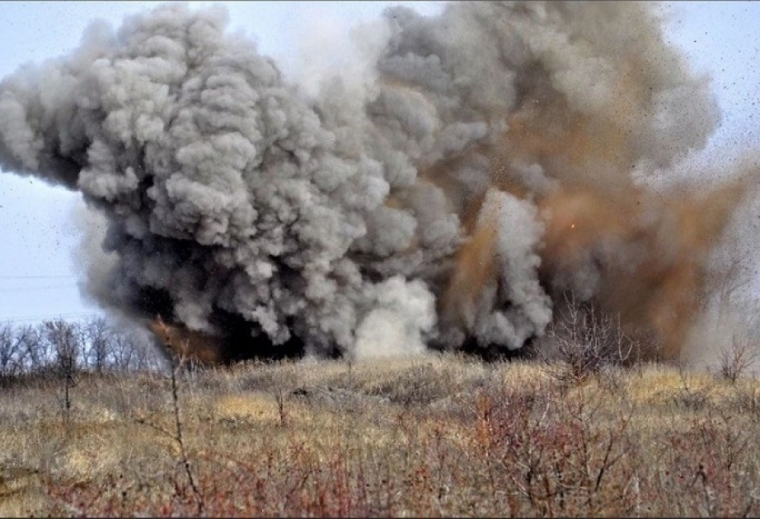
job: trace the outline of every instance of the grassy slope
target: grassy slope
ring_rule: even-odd
[[[758,447],[760,443],[760,384],[741,379],[735,385],[705,374],[690,374],[655,364],[624,371],[610,370],[583,380],[567,381],[552,369],[529,363],[482,364],[455,356],[432,356],[413,359],[381,360],[353,365],[337,362],[239,366],[231,370],[180,374],[179,403],[185,451],[197,493],[189,483],[176,433],[169,378],[140,376],[87,377],[72,390],[73,411],[65,422],[57,396],[62,395],[55,381],[4,390],[0,421],[0,515],[56,514],[119,515],[180,513],[217,515],[677,515],[760,514]]]

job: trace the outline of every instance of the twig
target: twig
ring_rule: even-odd
[[[171,365],[171,386],[172,402],[175,421],[176,440],[179,446],[180,452],[180,458],[179,463],[183,466],[196,499],[198,510],[197,512],[200,516],[204,507],[204,501],[195,481],[185,447],[182,428],[182,424],[180,416],[177,379],[176,375],[177,371],[184,363],[185,359],[184,357],[175,365]]]

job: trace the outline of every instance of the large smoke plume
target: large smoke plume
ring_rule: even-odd
[[[177,329],[208,336],[233,358],[303,349],[318,354],[377,355],[469,346],[515,350],[543,334],[552,320],[554,303],[567,294],[619,315],[626,327],[655,334],[665,358],[678,354],[703,301],[709,256],[748,188],[748,174],[720,186],[682,184],[678,189],[654,189],[646,178],[666,172],[691,151],[703,148],[720,119],[707,79],[693,76],[683,56],[664,42],[661,17],[651,4],[598,2],[448,3],[441,16],[424,17],[403,6],[386,10],[364,55],[363,77],[347,81],[338,74],[313,92],[286,81],[275,63],[242,36],[227,35],[224,9],[193,10],[175,3],[125,20],[119,30],[93,23],[73,54],[20,70],[0,82],[0,163],[6,171],[29,174],[80,192],[90,208],[105,216],[107,261],[88,264],[87,290],[103,305],[140,319],[161,315]]]

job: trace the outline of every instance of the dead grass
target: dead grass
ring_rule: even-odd
[[[243,365],[235,368],[180,374],[178,399],[184,428],[184,447],[202,499],[204,515],[244,516],[507,515],[757,515],[760,511],[760,461],[752,454],[760,448],[760,385],[748,379],[733,381],[656,364],[634,369],[610,367],[567,387],[540,363],[520,362],[485,364],[454,355],[429,356],[355,363],[332,361]],[[160,376],[86,377],[72,391],[71,420],[64,422],[52,386],[45,384],[8,388],[0,419],[0,515],[156,515],[195,514],[193,495],[179,463],[180,449],[171,433],[173,420],[169,379]]]

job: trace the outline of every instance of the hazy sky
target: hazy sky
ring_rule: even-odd
[[[72,221],[75,209],[83,203],[77,194],[48,186],[35,179],[21,177],[5,172],[0,177],[0,321],[30,322],[42,318],[83,316],[97,312],[97,308],[84,300],[79,294],[77,270],[72,252],[77,242],[77,228]],[[760,4],[749,2],[677,2],[665,5],[669,15],[667,27],[667,38],[684,51],[697,71],[713,77],[713,88],[723,111],[723,124],[703,156],[715,157],[735,154],[737,146],[747,147],[760,145],[760,122],[756,110],[760,103],[760,62],[758,56],[760,45]],[[434,14],[442,9],[442,2],[214,2],[228,4],[232,30],[242,30],[257,41],[261,52],[274,57],[287,75],[297,75],[299,70],[321,64],[317,60],[340,60],[340,55],[333,51],[348,41],[349,29],[361,21],[376,18],[387,5],[406,3],[421,13]],[[103,18],[117,27],[124,15],[139,12],[159,4],[155,2],[0,2],[0,77],[5,77],[26,62],[38,62],[70,52],[77,46],[84,28],[95,18]],[[194,6],[213,2],[189,2]]]

